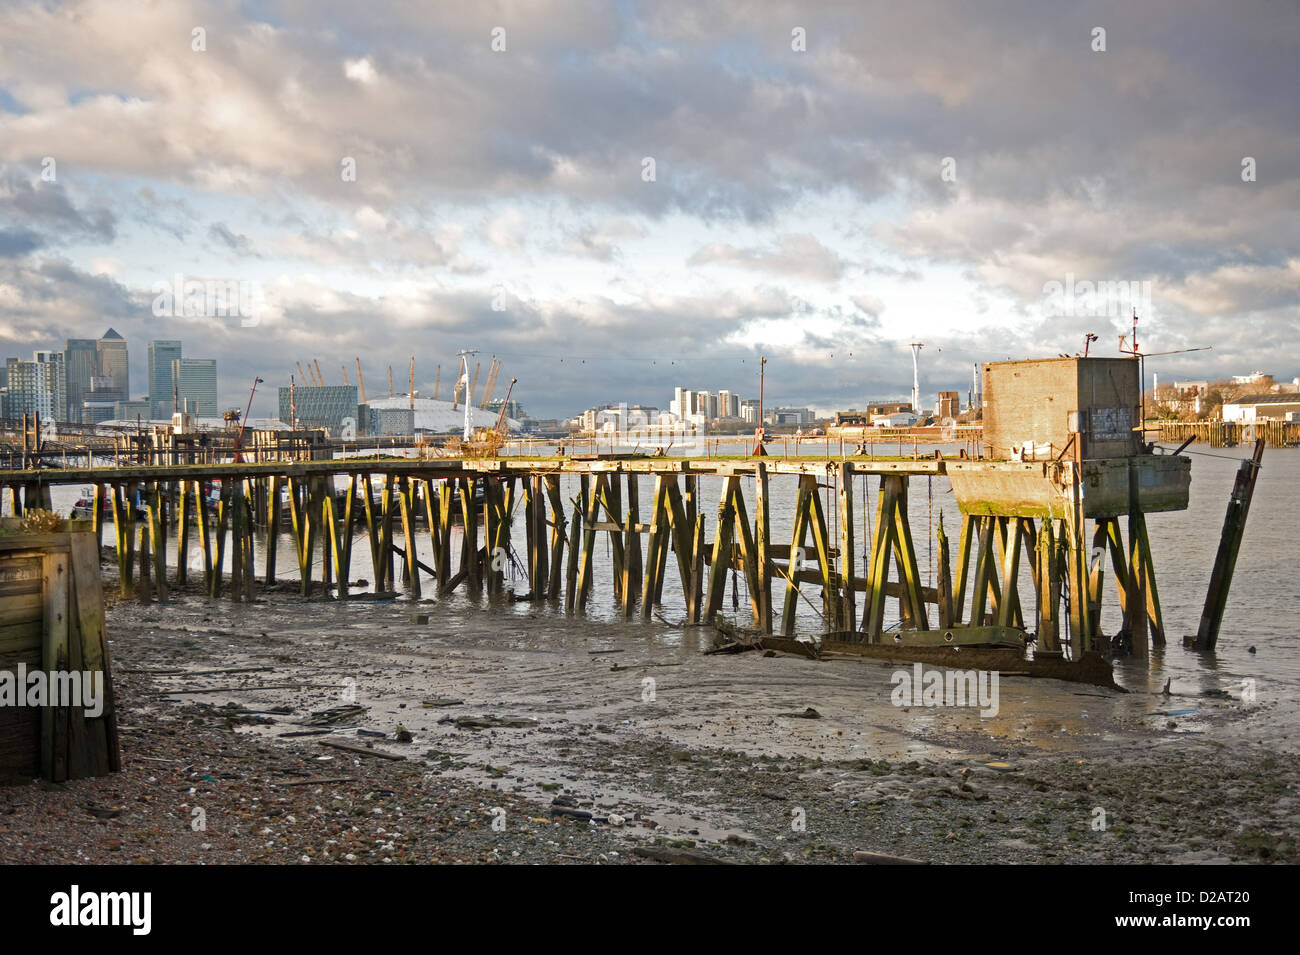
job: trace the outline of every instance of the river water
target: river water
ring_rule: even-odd
[[[1126,661],[1117,665],[1117,681],[1128,688],[1158,691],[1169,678],[1193,691],[1227,689],[1236,695],[1250,679],[1260,699],[1300,701],[1300,642],[1294,625],[1300,618],[1300,511],[1295,504],[1300,485],[1300,449],[1267,450],[1244,537],[1216,655],[1200,655],[1182,648],[1182,636],[1196,631],[1235,473],[1248,448],[1214,449],[1193,448],[1191,503],[1186,511],[1148,515],[1148,526],[1168,642],[1166,650],[1154,652],[1150,667]],[[614,599],[608,534],[597,535],[593,587],[585,618],[615,638],[624,629],[674,645],[683,639],[684,602],[673,556],[669,554],[661,611],[655,624],[624,623]],[[909,504],[918,558],[926,585],[932,585],[935,559],[934,537],[941,520],[955,548],[960,516],[947,478],[912,478]],[[511,617],[564,616],[562,601],[534,603],[476,597],[461,592],[442,599],[444,613],[469,615],[498,614],[504,627]],[[795,477],[772,477],[770,512],[774,544],[791,540]],[[858,475],[854,489],[858,550],[870,537],[878,478]],[[797,610],[798,632],[807,636],[821,631],[819,587],[806,585]],[[722,479],[701,477],[700,510],[707,518],[706,537],[712,539]],[[283,580],[297,577],[296,557],[288,534],[279,536],[276,571]],[[746,624],[750,613],[742,579],[735,601],[730,581],[722,612]],[[1112,634],[1120,624],[1113,582],[1107,577],[1103,608],[1103,630]],[[352,578],[374,581],[365,540],[353,547]],[[53,506],[67,514],[82,489],[69,487],[54,489]],[[576,476],[562,475],[561,488],[569,515],[580,484]],[[653,477],[640,479],[641,520],[647,520],[653,493]],[[428,533],[421,524],[416,532],[421,559],[432,564]],[[507,589],[522,594],[528,589],[525,574],[507,574]],[[1030,617],[1033,597],[1023,560],[1022,600]],[[522,552],[525,538],[520,507],[513,532],[514,547]],[[827,496],[822,501],[834,532],[835,499]],[[754,502],[752,482],[743,485],[751,522]],[[784,586],[774,585],[775,613],[781,614]],[[725,444],[714,453],[743,453],[742,446]],[[885,625],[898,623],[891,599]],[[260,575],[264,556],[260,540],[256,562]],[[174,543],[168,554],[169,564],[175,561]],[[111,542],[111,528],[105,527],[105,543]],[[461,543],[453,540],[453,561]],[[319,580],[320,552],[314,558]]]

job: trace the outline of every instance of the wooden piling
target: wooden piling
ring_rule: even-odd
[[[1211,651],[1215,650],[1235,566],[1264,452],[1264,442],[1257,439],[1251,459],[1244,459],[1238,468],[1228,506],[1197,634],[1193,646],[1197,651]]]
[[[763,634],[773,633],[772,576],[769,490],[769,479],[767,465],[760,460],[755,466],[755,530],[756,560],[758,579],[759,629]]]

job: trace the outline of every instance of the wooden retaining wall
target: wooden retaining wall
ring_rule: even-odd
[[[17,684],[18,673],[102,673],[103,713],[91,719],[79,705],[47,706],[18,705],[16,698],[0,696],[0,777],[30,778],[39,775],[54,781],[100,775],[121,769],[100,580],[100,551],[88,523],[55,532],[34,532],[19,519],[0,520],[0,680],[8,679],[8,689],[26,693],[27,688]]]

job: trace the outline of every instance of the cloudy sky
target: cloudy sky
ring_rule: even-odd
[[[145,392],[145,342],[179,337],[190,356],[218,358],[224,406],[241,406],[253,375],[284,385],[298,360],[318,359],[330,384],[361,355],[370,395],[385,394],[390,363],[403,391],[412,354],[423,393],[464,347],[499,356],[530,413],[556,417],[611,399],[667,406],[674,385],[757,394],[759,355],[768,356],[768,402],[838,409],[910,391],[910,341],[922,341],[922,392],[968,389],[973,361],[1076,353],[1093,331],[1095,353],[1114,354],[1129,323],[1127,305],[1087,294],[1082,282],[1151,283],[1139,300],[1141,346],[1152,353],[1212,344],[1213,350],[1147,362],[1164,379],[1264,371],[1289,379],[1300,373],[1300,12],[1291,3],[1176,0],[1097,2],[545,2],[26,2],[0,5],[0,358],[100,334],[111,324],[132,342],[132,392]],[[158,287],[175,277],[241,282],[257,296],[256,318],[154,313]],[[1057,294],[1073,278],[1079,296]]]

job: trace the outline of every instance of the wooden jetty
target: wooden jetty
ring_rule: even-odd
[[[511,536],[517,510],[523,514],[522,562],[527,572],[528,599],[562,601],[565,610],[581,613],[593,597],[593,557],[599,536],[607,538],[612,556],[614,600],[625,617],[649,618],[662,595],[670,555],[681,584],[687,622],[709,621],[722,608],[728,570],[740,575],[755,630],[793,636],[799,600],[811,604],[828,631],[855,631],[866,644],[884,642],[886,601],[895,601],[909,644],[1007,646],[1033,629],[1044,652],[1095,650],[1103,571],[1090,556],[1098,546],[1109,552],[1130,632],[1163,641],[1163,627],[1142,509],[1129,513],[1129,542],[1121,532],[1119,500],[1109,501],[1110,513],[1085,510],[1074,487],[1101,484],[1110,463],[1043,463],[925,460],[686,459],[606,456],[600,459],[347,460],[0,472],[0,487],[14,512],[48,505],[51,485],[94,485],[111,511],[122,592],[166,600],[169,579],[180,584],[199,572],[208,595],[250,601],[258,590],[254,552],[260,550],[261,586],[275,582],[278,537],[287,533],[294,545],[299,592],[349,595],[353,542],[369,547],[376,592],[395,591],[401,566],[407,594],[500,591],[515,543]],[[914,481],[947,475],[969,495],[957,528],[956,554],[942,524],[936,530],[937,586],[925,587],[908,507]],[[773,506],[794,507],[790,542],[773,540],[770,513]],[[1032,572],[1034,611],[1027,614],[1020,590],[1021,560]],[[418,559],[416,513],[423,511],[431,564]],[[773,501],[774,477],[794,477],[794,500]],[[560,475],[577,475],[580,493],[567,503],[561,494]],[[453,500],[463,514],[462,546],[453,554]],[[214,508],[197,490],[203,481],[222,489]],[[341,514],[329,489],[341,478],[348,486]],[[868,486],[876,493],[871,513],[862,515],[859,503]],[[129,505],[139,490],[148,506],[142,520]],[[280,521],[281,487],[287,488],[288,528]],[[654,481],[649,501],[639,500],[642,477]],[[111,518],[101,503],[93,517],[98,530]],[[171,568],[163,550],[170,536],[177,552]],[[784,592],[779,617],[774,610],[774,591]],[[1096,522],[1089,545],[1084,517]],[[1146,639],[1137,637],[1133,649],[1145,653]],[[217,571],[229,563],[229,580]]]
[[[711,623],[722,609],[730,576],[733,607],[744,605],[755,632],[793,638],[802,604],[834,643],[937,651],[957,647],[1023,652],[1031,640],[1039,661],[1075,662],[1119,648],[1141,659],[1166,641],[1146,514],[1187,507],[1191,460],[1179,455],[1155,454],[1141,441],[1136,361],[1089,358],[986,365],[984,445],[1000,459],[943,458],[889,459],[868,456],[689,458],[637,455],[405,459],[389,457],[0,470],[0,491],[14,513],[48,505],[51,485],[95,486],[95,530],[101,533],[111,514],[122,594],[166,601],[169,587],[197,577],[207,595],[246,602],[278,580],[277,549],[284,534],[292,541],[298,592],[357,598],[351,560],[356,543],[369,549],[372,592],[430,599],[461,592],[501,594],[512,565],[526,573],[526,591],[514,599],[552,602],[570,613],[583,614],[595,596],[594,556],[598,543],[609,548],[614,606],[624,618],[652,619],[670,574],[678,583],[684,623]],[[959,511],[951,529],[927,510],[925,529],[913,525],[918,482],[949,478]],[[1101,634],[1101,609],[1109,569],[1124,621],[1117,634]],[[771,516],[775,508],[790,509],[790,541],[774,539]],[[935,554],[933,580],[927,583],[918,552]],[[215,504],[195,491],[206,481],[221,489]],[[139,491],[148,505],[142,519],[127,504]],[[566,501],[560,477],[576,478],[577,493]],[[1058,402],[1029,399],[1046,391],[1064,398]]]

